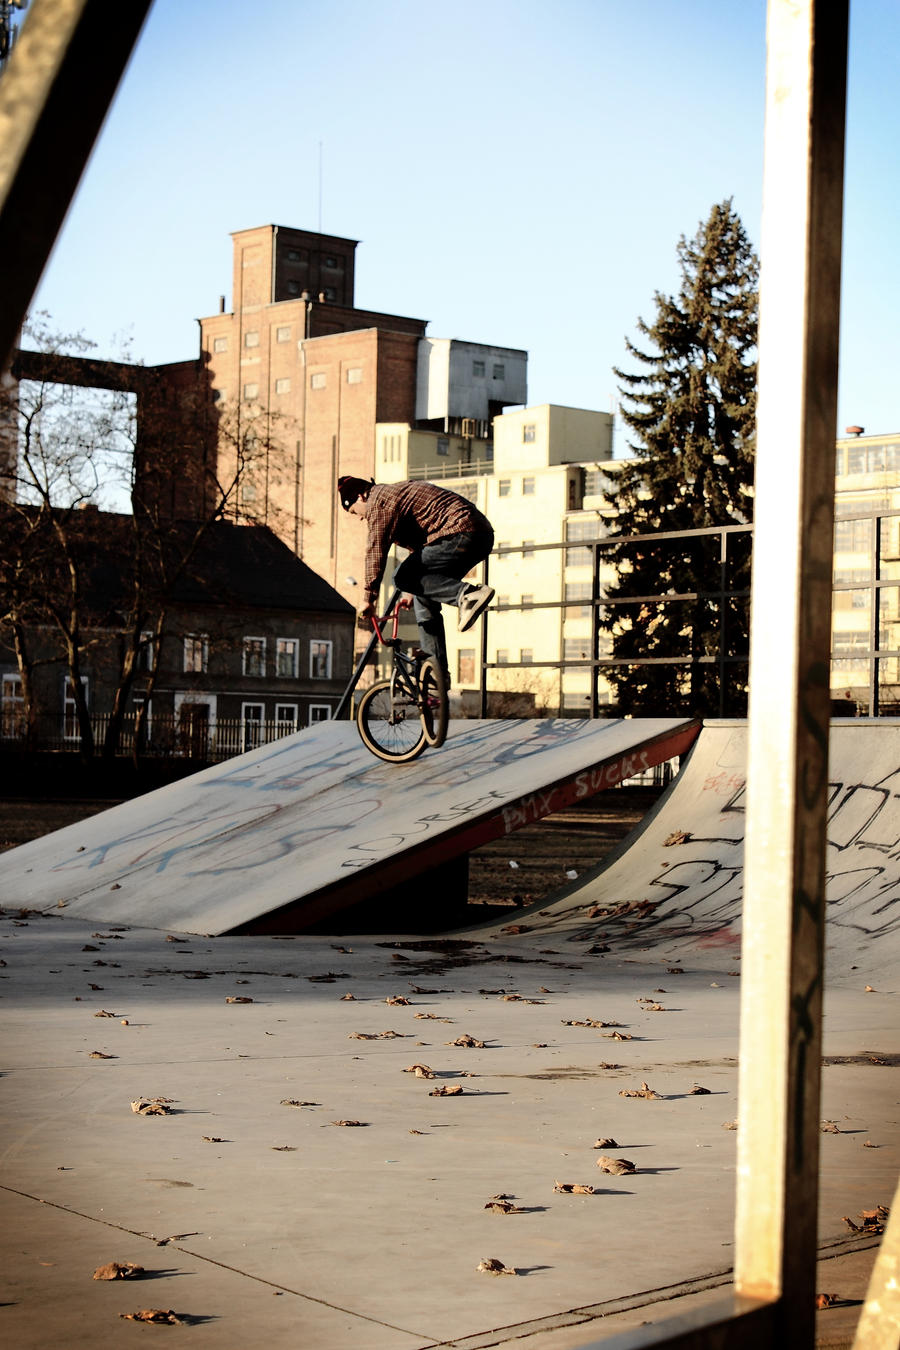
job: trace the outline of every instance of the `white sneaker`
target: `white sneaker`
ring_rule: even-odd
[[[471,628],[487,607],[493,598],[495,593],[493,588],[486,585],[470,586],[459,602],[458,609],[458,624],[460,632],[464,632]]]

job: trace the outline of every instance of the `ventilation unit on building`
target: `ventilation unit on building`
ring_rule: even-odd
[[[477,423],[475,418],[461,418],[461,436],[464,438],[474,438],[477,434]]]

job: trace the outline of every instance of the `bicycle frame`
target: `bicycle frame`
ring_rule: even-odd
[[[383,616],[379,619],[373,618],[373,633],[365,649],[359,659],[349,682],[333,714],[333,720],[339,720],[347,707],[376,645],[392,646],[394,655],[394,669],[399,670],[398,659],[408,665],[414,665],[414,658],[407,657],[399,648],[398,630],[399,622],[399,602],[402,592],[396,588],[390,597]],[[390,638],[383,637],[383,628],[389,618],[392,618],[392,629]],[[412,693],[415,686],[407,685],[407,692]],[[403,675],[408,679],[405,670]]]

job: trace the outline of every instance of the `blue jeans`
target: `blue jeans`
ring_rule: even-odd
[[[441,603],[457,605],[466,573],[487,557],[493,546],[493,534],[467,534],[449,536],[441,539],[406,558],[395,571],[393,578],[395,586],[413,596],[413,611],[420,630],[422,648],[440,664],[450,684],[444,625],[441,610]]]

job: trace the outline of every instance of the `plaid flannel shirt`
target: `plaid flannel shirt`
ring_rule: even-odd
[[[393,542],[414,552],[443,538],[459,534],[493,534],[490,522],[472,503],[458,494],[425,481],[408,481],[392,484],[377,484],[372,487],[368,500],[368,539],[365,563],[365,590],[368,601],[376,601],[390,546]]]

